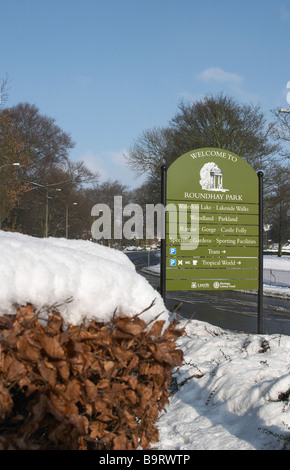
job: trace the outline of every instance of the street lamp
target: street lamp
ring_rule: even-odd
[[[279,110],[279,113],[284,114],[290,113],[290,109],[282,108]]]
[[[13,163],[7,163],[1,166],[0,169],[2,169],[4,167],[9,166],[13,166],[17,167],[21,166],[21,164],[17,162]]]
[[[49,194],[49,190],[62,191],[62,189],[60,188],[50,188],[55,184],[48,185],[44,185],[34,182],[28,182],[31,184],[35,186],[35,188],[32,188],[38,190],[45,198],[46,196],[46,206],[45,225],[45,236],[47,239],[48,235],[48,199],[53,199],[47,194]],[[46,194],[44,194],[38,189],[41,188],[42,188],[46,190]]]
[[[52,199],[48,194],[48,188],[46,188],[46,210],[45,227],[45,236],[47,239],[48,235],[48,199]],[[52,188],[56,191],[61,191],[61,188]]]
[[[68,222],[68,214],[69,216],[68,212],[69,204],[67,204],[66,207],[66,239],[68,239],[68,227],[69,229]],[[77,205],[77,203],[75,202],[73,202],[72,205]]]

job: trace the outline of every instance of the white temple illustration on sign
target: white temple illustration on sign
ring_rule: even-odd
[[[200,183],[203,190],[214,191],[218,191],[225,192],[229,190],[223,188],[223,174],[220,168],[213,162],[209,162],[202,167],[200,171]]]

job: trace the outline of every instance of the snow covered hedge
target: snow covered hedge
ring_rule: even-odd
[[[159,433],[155,423],[160,412],[168,402],[170,378],[173,368],[181,365],[183,354],[176,346],[176,340],[182,333],[175,321],[170,321],[161,296],[138,274],[126,255],[119,252],[90,242],[59,239],[39,239],[15,233],[0,233],[0,449],[124,449],[149,448],[151,443],[158,440]]]
[[[152,288],[145,278],[136,273],[135,266],[124,253],[88,241],[53,238],[46,238],[40,239],[17,233],[0,232],[0,315],[15,312],[15,305],[24,305],[31,303],[38,309],[60,303],[59,310],[65,321],[75,325],[81,323],[85,319],[90,319],[101,322],[109,320],[114,313],[125,312],[127,316],[132,316],[148,307],[155,300],[154,305],[141,316],[145,321],[149,321],[161,313],[160,319],[168,321],[168,315],[160,294]],[[73,300],[68,304],[67,299]]]

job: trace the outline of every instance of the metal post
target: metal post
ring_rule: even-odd
[[[259,275],[258,298],[258,334],[264,334],[264,324],[263,301],[263,178],[264,174],[261,170],[257,173],[259,180]]]
[[[48,197],[49,199],[48,193],[48,189],[46,192],[46,207],[45,224],[45,236],[47,239],[48,235]]]
[[[69,237],[69,204],[67,204],[66,207],[66,218],[65,216],[66,222],[66,239],[70,238]],[[78,203],[74,202],[71,204],[75,206],[78,205]]]
[[[68,239],[68,205],[66,205],[66,239]]]
[[[161,249],[160,272],[160,293],[163,299],[164,303],[166,299],[166,211],[165,213],[167,194],[167,166],[162,164],[161,169],[161,203],[163,206],[163,229],[161,235]]]

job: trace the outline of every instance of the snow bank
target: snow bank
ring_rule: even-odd
[[[184,351],[184,363],[175,373],[176,386],[177,390],[171,398],[166,411],[159,420],[160,439],[156,446],[163,450],[173,449],[179,450],[278,450],[290,447],[290,337],[282,335],[257,335],[233,333],[200,321],[181,321],[180,327],[186,326],[185,335],[178,339],[177,345]]]
[[[263,262],[264,268],[271,269],[281,270],[286,271],[290,271],[290,256],[288,255],[284,255],[286,256],[279,257],[276,255],[265,255],[263,258]]]
[[[46,306],[50,306],[56,303],[63,304],[59,309],[66,322],[73,324],[78,324],[85,318],[100,321],[108,321],[115,311],[132,316],[146,309],[156,298],[154,306],[141,316],[147,322],[162,312],[159,318],[167,320],[168,315],[160,294],[150,286],[146,279],[137,273],[133,264],[126,255],[116,250],[87,241],[52,238],[40,239],[21,234],[0,231],[0,314],[13,313],[16,305],[31,303],[40,309]],[[71,302],[66,302],[68,298],[72,298]]]

